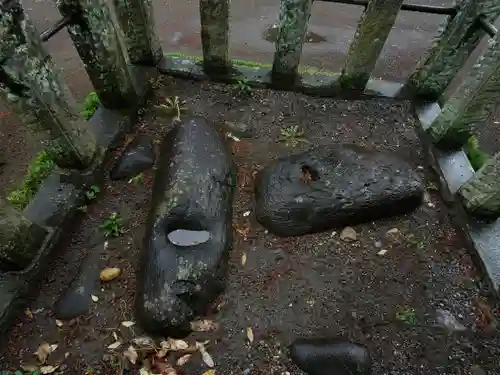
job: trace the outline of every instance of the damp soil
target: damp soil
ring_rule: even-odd
[[[178,96],[185,100],[189,112],[204,116],[222,131],[226,120],[254,127],[255,137],[237,141],[226,132],[238,169],[238,183],[234,206],[234,241],[226,290],[205,318],[219,322],[220,328],[214,332],[193,334],[186,341],[211,340],[207,348],[215,360],[217,374],[301,374],[288,358],[288,345],[296,338],[326,336],[344,337],[367,346],[373,358],[373,374],[446,375],[471,374],[481,369],[492,375],[500,366],[500,342],[493,323],[496,310],[458,234],[451,225],[448,211],[435,190],[435,177],[426,166],[408,103],[383,100],[349,101],[314,98],[298,94],[254,89],[250,97],[242,97],[230,86],[163,78],[156,85],[156,93],[136,127],[136,134],[149,134],[159,142],[172,122],[154,107],[167,97]],[[150,197],[153,172],[149,171],[140,179],[119,182],[106,180],[99,197],[82,213],[72,233],[68,233],[44,279],[38,286],[27,311],[20,317],[3,347],[0,362],[4,368],[17,368],[44,341],[59,345],[48,361],[63,363],[55,373],[74,374],[121,374],[122,368],[113,361],[107,346],[114,342],[113,332],[124,341],[143,334],[138,326],[124,327],[120,322],[134,320],[135,272],[142,243]],[[411,214],[356,226],[357,242],[345,242],[340,239],[339,230],[293,238],[277,238],[256,223],[253,214],[253,184],[255,173],[277,157],[305,150],[315,144],[351,143],[397,154],[420,171],[428,189],[424,204]],[[81,259],[89,251],[101,251],[100,267],[121,267],[122,273],[117,279],[101,285],[90,314],[57,326],[52,307],[77,272]],[[115,239],[104,239],[100,226],[111,212],[119,212],[124,219],[125,234]],[[448,310],[467,328],[466,332],[449,334],[436,324],[436,309]],[[303,130],[306,142],[280,142],[281,129],[297,125]],[[178,373],[198,375],[207,370],[199,355],[195,355]],[[246,332],[250,326],[255,340],[249,344]],[[126,347],[115,350],[118,358]]]

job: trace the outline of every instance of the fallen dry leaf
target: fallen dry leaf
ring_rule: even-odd
[[[246,331],[247,337],[249,342],[252,343],[253,343],[254,340],[254,336],[253,331],[251,327],[248,327]]]
[[[49,346],[51,347],[50,348],[51,352],[55,351],[58,347],[58,344],[53,344]]]
[[[129,328],[130,327],[136,324],[134,323],[136,322],[130,321],[123,321],[121,324],[125,327]]]
[[[59,366],[55,366],[50,365],[46,366],[41,366],[40,369],[41,374],[50,374],[54,372]]]
[[[91,295],[91,297],[92,301],[97,302],[99,299],[97,296],[93,295]]]
[[[143,368],[140,369],[139,372],[140,375],[149,375],[152,373],[149,370],[143,367]]]
[[[215,364],[210,354],[207,352],[205,347],[203,343],[197,342],[196,343],[196,347],[199,351],[202,356],[202,358],[206,365],[210,367],[214,367],[216,365]]]
[[[207,370],[207,371],[202,374],[204,375],[215,375],[215,371],[214,369],[211,369]]]
[[[246,253],[243,253],[241,259],[241,264],[244,265],[245,265],[247,260],[247,256]]]
[[[219,325],[215,322],[211,320],[196,320],[198,321],[193,321],[190,323],[191,327],[192,330],[196,332],[208,332],[217,330]]]
[[[192,355],[191,354],[187,354],[181,357],[177,360],[177,364],[178,366],[182,366],[186,364],[188,362]]]
[[[115,341],[118,341],[118,334],[117,336],[116,332],[112,332],[112,335]]]
[[[129,346],[127,350],[125,352],[124,350],[123,356],[127,359],[128,359],[130,363],[135,364],[138,358],[138,354],[136,350],[133,346]]]
[[[55,323],[57,327],[61,327],[65,324],[60,320],[57,319],[56,318]]]
[[[47,358],[51,352],[52,351],[51,348],[50,344],[49,344],[45,342],[40,345],[35,353],[36,356],[40,363],[44,364],[46,362]]]
[[[112,344],[110,344],[107,348],[111,350],[113,350],[119,348],[122,344],[122,342],[121,341],[117,341]]]
[[[118,277],[121,273],[121,269],[119,268],[114,267],[112,268],[107,268],[103,269],[100,273],[100,277],[101,281],[106,282],[110,281]]]
[[[169,338],[169,339],[160,343],[161,348],[168,351],[169,350],[175,351],[187,349],[190,346],[183,340],[177,340]]]
[[[168,351],[164,349],[160,349],[157,353],[156,356],[157,358],[161,358],[160,359],[165,357],[168,352]]]
[[[28,318],[33,319],[34,317],[33,313],[28,307],[25,311],[25,314]]]
[[[155,344],[154,345],[154,340],[149,337],[145,336],[141,337],[137,337],[132,340],[132,341],[135,345],[139,347],[139,349],[144,348],[154,348]]]

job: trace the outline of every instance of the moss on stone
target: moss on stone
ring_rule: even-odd
[[[100,105],[100,101],[98,96],[96,92],[90,92],[86,97],[84,102],[83,105],[82,113],[85,120],[88,121],[93,115],[96,111],[97,109]]]
[[[465,151],[474,170],[479,170],[486,162],[490,158],[489,154],[481,150],[479,141],[476,136],[471,136],[464,147],[464,151]]]
[[[27,172],[23,180],[18,187],[8,193],[8,201],[15,207],[20,210],[24,209],[38,190],[40,185],[43,181],[54,169],[56,165],[47,152],[43,151],[36,155],[29,165]]]

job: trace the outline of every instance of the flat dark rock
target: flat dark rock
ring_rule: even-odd
[[[204,118],[194,117],[175,127],[166,135],[154,181],[152,201],[138,273],[138,289],[136,303],[137,319],[146,330],[165,335],[181,335],[189,331],[189,322],[198,315],[202,315],[210,303],[223,290],[229,254],[232,243],[232,203],[235,174],[234,166],[221,136]]]
[[[311,339],[298,339],[290,347],[290,355],[292,360],[298,367],[309,375],[369,375],[371,372],[371,358],[367,349],[361,345],[333,338],[313,338]]]
[[[110,172],[110,178],[113,180],[118,180],[131,178],[149,169],[154,165],[155,159],[155,154],[152,140],[146,136],[139,136],[128,144],[120,157],[117,163]]]
[[[92,294],[98,294],[100,266],[100,259],[102,244],[100,244],[87,253],[81,263],[78,273],[68,288],[56,302],[54,308],[56,318],[64,320],[69,320],[88,313],[92,304]]]
[[[256,177],[256,218],[265,227],[275,234],[282,236],[297,236],[374,220],[382,217],[400,214],[413,210],[421,203],[423,192],[421,180],[406,162],[391,154],[370,150],[354,145],[336,145],[332,146],[321,146],[299,154],[281,158],[266,167]]]

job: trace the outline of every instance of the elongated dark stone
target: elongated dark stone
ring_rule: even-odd
[[[228,258],[232,243],[232,203],[235,174],[233,162],[221,136],[204,118],[194,117],[177,126],[166,135],[155,177],[152,202],[138,274],[137,318],[146,330],[167,335],[180,335],[189,330],[189,322],[198,315],[203,314],[209,304],[224,289]],[[192,246],[186,246],[186,242],[174,244],[171,239],[178,236],[183,228],[189,236],[190,231],[209,232],[209,238],[204,241],[194,240]],[[173,231],[177,234],[169,236]]]

